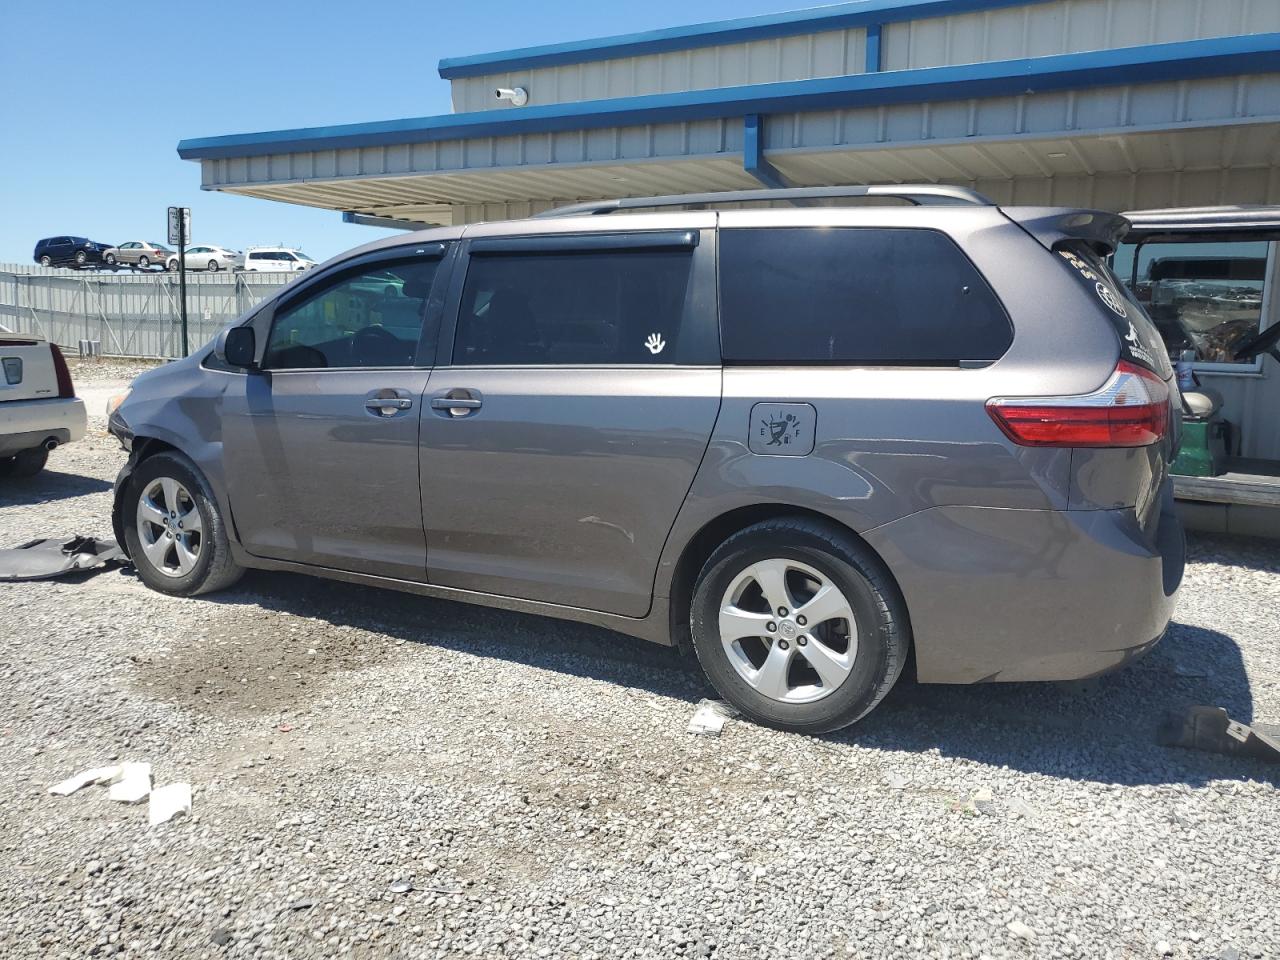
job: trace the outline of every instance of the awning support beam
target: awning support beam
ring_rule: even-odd
[[[351,211],[345,211],[342,216],[343,222],[356,225],[413,231],[425,229],[432,225],[426,223],[358,213]]]
[[[768,160],[764,154],[764,118],[758,114],[747,114],[743,121],[743,160],[744,170],[768,189],[783,189],[793,186]]]

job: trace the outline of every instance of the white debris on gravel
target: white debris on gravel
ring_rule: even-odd
[[[687,728],[687,732],[691,734],[709,736],[717,736],[721,733],[726,720],[738,715],[737,710],[724,701],[704,699],[699,701]]]
[[[718,741],[685,733],[705,684],[670,651],[584,626],[284,575],[251,574],[227,593],[182,600],[146,591],[128,571],[108,570],[84,581],[0,586],[0,917],[0,955],[7,960],[120,956],[275,960],[329,956],[757,960],[895,958],[1130,960],[1280,957],[1280,765],[1155,745],[1154,733],[1167,708],[1218,703],[1243,722],[1280,722],[1280,550],[1274,544],[1196,537],[1173,633],[1146,658],[1076,693],[1055,685],[902,686],[855,729],[822,738],[787,735],[738,720]],[[0,546],[65,532],[109,537],[110,484],[125,455],[103,429],[99,404],[87,439],[55,450],[38,481],[0,484]],[[140,756],[171,779],[200,784],[199,803],[178,829],[156,828],[97,789],[52,803],[46,789],[72,772]],[[993,813],[974,817],[960,806],[987,789]],[[1209,666],[1212,677],[1179,677],[1174,663]],[[413,876],[416,890],[395,895],[388,884]],[[1035,932],[1029,941],[1009,928],[1016,920]]]
[[[113,766],[92,768],[68,778],[49,788],[48,792],[53,795],[60,796],[68,796],[88,786],[113,782],[117,779],[121,771],[119,765]]]
[[[149,799],[148,817],[150,826],[156,826],[166,823],[177,816],[190,814],[192,807],[192,795],[190,783],[172,783],[152,790]]]
[[[148,797],[151,791],[151,767],[150,763],[128,762],[120,765],[118,772],[112,779],[108,794],[109,800],[130,804],[140,803]]]

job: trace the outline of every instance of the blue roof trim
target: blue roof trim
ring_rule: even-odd
[[[803,34],[1046,2],[1050,0],[860,0],[776,14],[727,20],[615,36],[444,59],[439,62],[439,75],[446,80],[512,71],[635,56]]]
[[[183,140],[177,147],[180,158],[193,160],[256,156],[317,150],[365,147],[700,120],[737,116],[978,97],[1003,96],[1095,86],[1157,82],[1243,74],[1280,72],[1280,32],[965,65],[894,71],[502,110]]]

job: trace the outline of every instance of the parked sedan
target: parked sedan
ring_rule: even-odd
[[[108,244],[92,241],[84,237],[74,236],[56,236],[39,240],[35,246],[33,258],[36,263],[46,267],[64,265],[72,265],[79,267],[103,262],[105,251],[112,247]]]
[[[201,245],[189,247],[186,251],[185,260],[186,270],[206,270],[210,272],[217,272],[223,269],[241,269],[244,265],[244,255],[235,250],[218,246]],[[179,257],[173,253],[166,262],[167,269],[172,272],[177,272],[179,265]]]
[[[103,255],[104,262],[111,267],[117,264],[134,265],[145,269],[153,265],[163,265],[174,252],[162,244],[156,242],[138,241],[131,241],[109,249]]]

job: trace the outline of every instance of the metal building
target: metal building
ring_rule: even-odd
[[[425,223],[458,223],[517,216],[576,199],[778,185],[927,181],[970,185],[1000,202],[1076,204],[1116,210],[1209,204],[1280,202],[1280,0],[865,0],[814,9],[443,60],[439,72],[452,86],[452,115],[203,138],[181,142],[179,154],[202,165],[202,187],[341,211],[357,221],[366,217]],[[495,99],[496,88],[527,90],[527,105]]]

